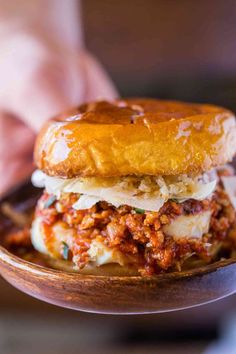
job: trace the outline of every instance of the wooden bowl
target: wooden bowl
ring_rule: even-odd
[[[217,262],[208,266],[186,272],[164,274],[147,278],[138,276],[128,277],[89,276],[55,270],[40,266],[23,260],[12,254],[2,247],[0,247],[0,273],[10,284],[22,291],[32,296],[50,303],[71,309],[92,312],[114,314],[121,314],[156,313],[177,310],[191,307],[210,302],[227,296],[235,292],[236,286],[236,260],[234,259]]]
[[[32,263],[22,259],[0,246],[0,274],[12,285],[25,293],[42,300],[56,305],[76,310],[100,313],[117,314],[139,314],[164,312],[188,308],[220,299],[234,293],[236,289],[236,259],[229,259],[217,262],[210,265],[187,271],[159,275],[150,277],[130,276],[92,276],[66,272],[52,269]],[[3,200],[16,205],[28,198],[33,198],[35,190],[26,185]],[[2,236],[5,218],[0,212],[0,233]]]

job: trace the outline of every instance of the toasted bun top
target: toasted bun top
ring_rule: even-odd
[[[49,175],[70,178],[78,176],[113,176],[136,175],[160,175],[197,174],[223,164],[231,160],[236,152],[236,128],[235,117],[232,112],[221,107],[205,104],[194,104],[181,102],[150,99],[127,99],[111,102],[101,101],[84,104],[61,115],[47,122],[41,131],[37,139],[35,149],[35,160],[37,167]]]

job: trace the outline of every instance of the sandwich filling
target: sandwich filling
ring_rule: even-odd
[[[100,266],[106,264],[132,265],[142,274],[149,275],[170,270],[179,270],[191,263],[201,262],[206,263],[213,261],[227,244],[236,238],[236,227],[234,203],[232,185],[235,181],[234,172],[231,167],[226,167],[193,177],[185,175],[175,176],[145,176],[141,177],[131,176],[116,178],[82,178],[64,179],[48,176],[40,171],[36,171],[31,178],[34,185],[45,188],[44,192],[38,203],[31,233],[32,243],[37,250],[54,258],[72,262],[75,269],[81,269],[90,266]]]

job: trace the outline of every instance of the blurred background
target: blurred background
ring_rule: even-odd
[[[84,47],[103,65],[121,96],[141,96],[178,99],[189,101],[217,103],[236,111],[236,0],[230,0],[118,0],[83,0],[81,4],[80,16],[77,20],[82,22],[81,33],[75,41],[83,37]],[[236,353],[236,317],[234,311],[236,304],[235,296],[193,309],[170,313],[145,316],[108,316],[81,313],[55,307],[26,296],[0,280],[0,354],[34,354],[113,353],[162,353],[187,354],[204,353],[208,354],[229,353]],[[8,4],[2,13],[2,18],[10,19],[13,12],[17,23],[21,22],[21,18],[31,23],[31,9],[28,13],[23,11],[25,6],[34,8],[39,1],[20,1],[23,7],[20,12],[16,1],[9,0]],[[32,141],[36,130],[31,121],[23,113],[22,118],[23,123],[32,127]],[[68,20],[65,6],[65,13],[58,15],[59,26],[64,26]],[[39,34],[45,30],[44,15],[39,22]],[[55,5],[54,0],[43,1],[45,14],[48,6]],[[91,82],[96,84],[97,76],[91,75]],[[69,37],[64,36],[60,41],[69,42]],[[1,52],[1,39],[5,32],[0,32],[0,54]],[[0,107],[3,89],[0,85]],[[3,62],[0,57],[0,75]],[[71,27],[69,32],[77,30]],[[4,153],[9,162],[10,157]],[[4,117],[2,129],[6,121]],[[0,164],[4,166],[2,157]],[[22,47],[17,47],[18,53]],[[67,4],[71,0],[64,0]]]
[[[234,0],[201,0],[197,1],[187,0],[156,0],[100,1],[98,6],[94,0],[83,1],[84,33],[87,47],[97,56],[111,76],[122,96],[145,96],[180,99],[189,101],[210,102],[223,105],[232,109],[236,108],[236,50],[235,46],[236,30],[236,4]]]

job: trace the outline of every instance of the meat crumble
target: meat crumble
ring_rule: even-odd
[[[100,202],[89,209],[83,210],[75,210],[72,206],[79,197],[78,193],[63,194],[58,201],[54,201],[50,206],[45,205],[51,196],[44,192],[36,209],[36,217],[40,217],[45,228],[50,229],[52,225],[58,221],[63,222],[66,228],[72,228],[76,235],[69,250],[71,258],[78,268],[83,268],[89,260],[88,253],[92,240],[97,239],[109,248],[115,247],[124,254],[137,257],[139,264],[139,270],[141,274],[149,275],[171,270],[180,270],[190,258],[207,263],[213,261],[218,253],[219,247],[225,246],[229,243],[236,243],[236,235],[235,212],[222,186],[219,184],[212,198],[201,201],[191,199],[181,203],[171,200],[165,203],[159,212],[151,212],[133,208],[125,205],[117,208],[106,202]],[[181,215],[194,215],[210,209],[212,214],[209,232],[201,238],[183,238],[176,240],[172,237],[165,234],[162,227]],[[49,246],[51,235],[47,230],[45,244]]]
[[[138,267],[140,274],[149,275],[172,271],[179,271],[196,265],[207,264],[217,260],[224,254],[230,254],[236,247],[236,218],[235,211],[220,181],[211,198],[200,201],[190,199],[180,203],[175,200],[168,200],[158,212],[152,212],[124,205],[117,208],[103,200],[87,210],[75,210],[72,206],[79,198],[79,194],[69,193],[62,194],[58,201],[54,196],[49,194],[45,191],[39,200],[36,209],[35,218],[39,217],[44,230],[44,242],[49,251],[53,240],[52,226],[59,222],[67,229],[73,230],[71,238],[66,244],[62,241],[60,259],[67,259],[72,261],[76,267],[80,269],[86,266],[90,260],[88,253],[93,240],[97,240],[109,248],[117,250],[134,260]],[[164,226],[169,224],[181,215],[196,215],[205,211],[210,211],[211,215],[209,231],[200,238],[175,238],[166,234],[163,230]],[[9,235],[8,245],[29,244],[29,230],[24,230],[17,234]],[[219,174],[224,176],[227,172],[223,170]]]

